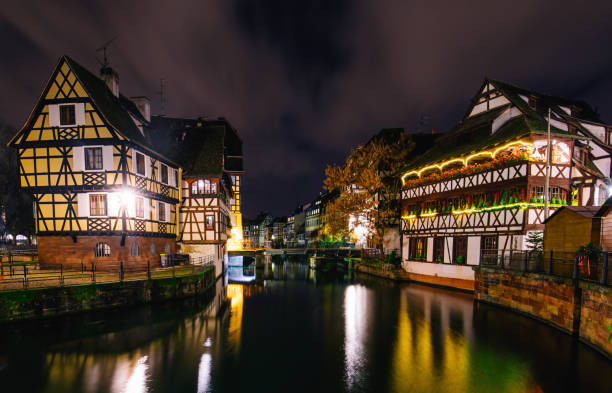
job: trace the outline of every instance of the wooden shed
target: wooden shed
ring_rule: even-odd
[[[612,215],[608,214],[612,211],[612,198],[610,198],[601,206],[565,206],[557,210],[545,221],[544,242],[544,251],[547,252],[551,250],[556,251],[575,252],[581,246],[591,243],[595,245],[600,245],[604,251],[608,251],[612,250]]]

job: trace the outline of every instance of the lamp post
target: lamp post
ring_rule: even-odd
[[[544,220],[548,219],[549,201],[549,191],[550,173],[551,167],[550,169],[551,155],[551,143],[550,126],[551,114],[551,110],[549,107],[548,112],[547,137],[546,161],[546,165],[544,197]]]

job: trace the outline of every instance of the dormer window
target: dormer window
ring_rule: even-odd
[[[60,118],[60,125],[63,126],[75,125],[76,124],[75,113],[75,105],[61,105],[59,106]]]

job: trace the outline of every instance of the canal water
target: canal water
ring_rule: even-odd
[[[470,295],[413,284],[399,284],[340,271],[312,271],[304,262],[268,261],[261,269],[233,267],[207,299],[195,299],[152,306],[85,314],[0,327],[0,392],[129,392],[547,392],[612,392],[612,362],[564,333],[506,310],[474,303]]]

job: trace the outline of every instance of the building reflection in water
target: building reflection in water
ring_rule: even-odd
[[[244,286],[240,284],[229,284],[227,287],[227,297],[230,302],[230,317],[227,337],[228,343],[232,348],[232,351],[239,352],[240,347],[244,297]]]
[[[366,332],[369,320],[368,305],[368,289],[361,285],[350,285],[345,289],[344,298],[345,341],[344,345],[345,357],[345,374],[347,389],[350,391],[354,390],[363,381],[366,368]]]
[[[486,386],[496,386],[496,392],[521,392],[528,391],[528,369],[511,356],[504,359],[475,344],[473,337],[473,301],[461,294],[451,297],[435,289],[417,286],[406,286],[401,291],[398,313],[398,327],[390,373],[391,391],[398,392],[423,391],[458,392],[471,392],[474,386],[478,386],[475,379],[481,382],[486,378],[493,379]],[[434,391],[431,383],[436,380]]]

